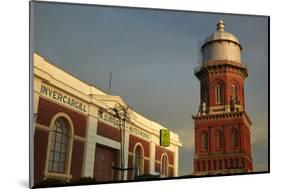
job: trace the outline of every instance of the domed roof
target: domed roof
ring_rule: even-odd
[[[240,43],[238,39],[231,33],[225,31],[224,28],[225,28],[224,23],[222,19],[221,18],[217,24],[217,31],[213,33],[213,34],[206,38],[206,41],[205,39],[204,44],[208,43],[212,41],[219,40],[224,40],[231,41],[238,44],[239,46],[240,44]]]

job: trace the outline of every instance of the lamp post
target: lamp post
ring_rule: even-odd
[[[112,168],[119,170],[121,173],[121,179],[123,182],[124,178],[124,171],[128,170],[130,169],[124,168],[124,162],[125,144],[125,135],[126,121],[129,121],[130,119],[130,107],[128,106],[124,106],[119,103],[117,103],[114,108],[110,108],[107,110],[106,111],[113,114],[115,117],[119,119],[119,123],[118,126],[120,130],[120,168]]]

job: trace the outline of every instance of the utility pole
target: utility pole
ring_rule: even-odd
[[[124,167],[125,161],[125,157],[124,159],[125,153],[125,135],[126,125],[126,121],[130,121],[130,107],[128,106],[123,106],[119,103],[117,103],[114,108],[110,108],[107,110],[104,111],[111,113],[112,114],[119,119],[119,123],[118,126],[120,130],[120,167],[111,167],[121,172],[121,179],[123,182],[124,178],[124,173],[125,171],[133,169],[134,168],[126,168]]]

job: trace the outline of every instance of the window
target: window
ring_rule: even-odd
[[[244,169],[244,165],[245,165],[244,159],[241,159],[241,165],[242,169]]]
[[[135,150],[135,154],[134,169],[134,176],[138,176],[142,174],[143,170],[142,171],[143,160],[143,156],[142,149],[140,145],[138,145]]]
[[[216,162],[217,164],[216,160],[213,160],[213,169],[216,170],[217,170],[217,165]]]
[[[230,168],[233,168],[233,159],[230,159]]]
[[[217,143],[216,141],[217,145],[217,148],[220,149],[222,148],[223,142],[223,134],[221,130],[217,130]]]
[[[200,172],[200,161],[197,161],[197,172]]]
[[[232,145],[236,147],[237,145],[238,147],[238,132],[236,128],[233,128],[232,131]]]
[[[239,163],[239,159],[237,157],[236,159],[236,165],[235,165],[237,168],[240,167]]]
[[[211,160],[208,160],[208,170],[211,170]]]
[[[162,166],[161,175],[166,176],[168,176],[168,160],[167,155],[163,155],[162,160],[161,164],[162,162]]]
[[[206,85],[203,85],[201,89],[201,93],[202,91],[201,96],[201,101],[207,103],[207,89]]]
[[[216,84],[215,89],[216,104],[221,104],[222,102],[221,97],[222,99],[222,94],[221,96],[222,92],[222,89],[221,84]]]
[[[205,171],[206,171],[206,165],[205,161],[202,161],[202,168],[203,166],[202,170]]]
[[[237,95],[238,97],[237,92],[237,86],[234,84],[232,84],[231,87],[231,96],[234,98],[232,99],[236,99]]]
[[[208,148],[208,133],[204,131],[203,131],[201,136],[202,138],[201,137],[202,141],[202,149],[207,150]]]
[[[68,128],[66,120],[63,118],[59,118],[55,121],[54,125],[54,129],[55,129],[51,135],[51,142],[48,166],[48,171],[50,172],[65,173],[66,160],[67,156],[68,140]]]
[[[229,168],[228,167],[228,163],[226,158],[224,161],[225,166],[224,164],[225,169]]]
[[[218,169],[221,170],[222,170],[222,160],[218,160]]]

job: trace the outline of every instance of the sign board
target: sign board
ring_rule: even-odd
[[[113,115],[106,112],[99,111],[98,116],[99,120],[101,120],[107,123],[112,126],[119,128],[122,123],[122,121],[118,119],[118,118]],[[148,140],[150,139],[150,135],[146,132],[135,127],[131,126],[127,127],[127,123],[126,126],[126,128],[128,128],[130,133],[144,138]]]
[[[41,85],[40,92],[40,94],[47,98],[48,98],[56,102],[64,105],[72,109],[74,109],[78,111],[83,113],[87,113],[87,108],[88,110],[87,104],[76,98],[71,96],[60,90],[54,88],[50,86],[48,86],[44,84],[45,85]]]
[[[160,146],[168,147],[170,144],[170,130],[166,129],[161,129],[160,132]]]

